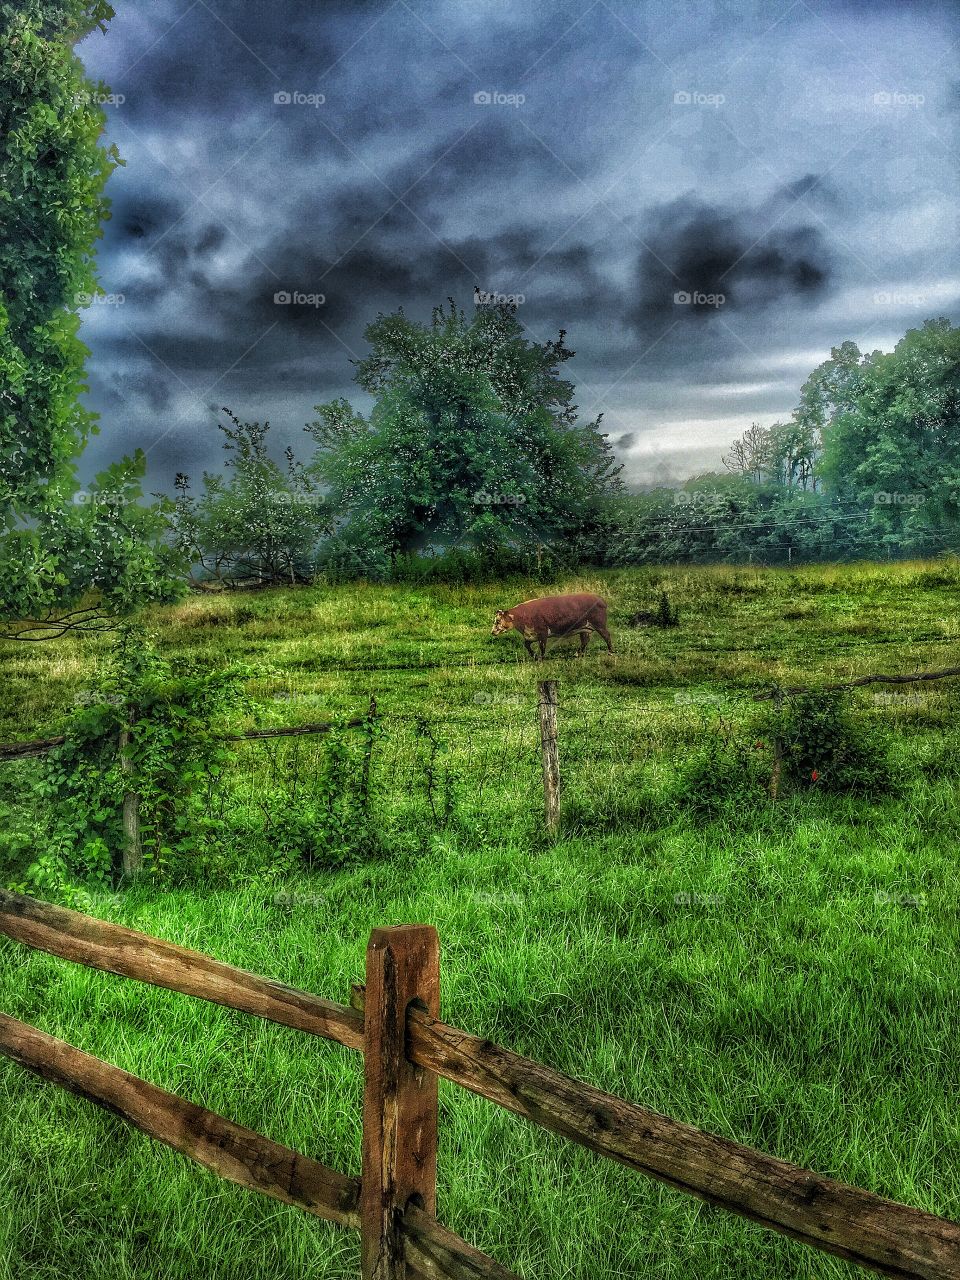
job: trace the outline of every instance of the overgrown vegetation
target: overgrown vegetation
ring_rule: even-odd
[[[162,499],[144,506],[140,486],[146,463],[141,452],[114,464],[81,489],[75,463],[97,426],[95,416],[82,405],[86,349],[78,337],[79,311],[99,297],[92,255],[109,207],[102,191],[111,172],[121,161],[115,148],[100,145],[108,88],[88,80],[73,45],[114,16],[105,0],[25,0],[0,6],[0,387],[0,625],[27,640],[55,637],[70,629],[102,627],[111,614],[126,613],[147,602],[174,598],[179,590],[174,572],[182,567],[164,538],[171,504]]]
[[[386,736],[374,740],[369,794],[383,846],[335,865],[337,844],[319,849],[310,870],[301,831],[263,833],[266,816],[305,810],[328,748],[324,737],[241,744],[210,797],[230,867],[203,866],[201,881],[170,880],[120,892],[91,884],[84,902],[92,912],[342,1002],[363,974],[363,949],[372,926],[425,920],[440,929],[444,1019],[682,1120],[952,1218],[960,1215],[960,1171],[942,1153],[952,1120],[959,1001],[955,956],[960,824],[960,681],[854,690],[844,701],[853,725],[886,728],[894,785],[852,793],[798,777],[770,802],[771,741],[755,691],[837,682],[863,673],[954,666],[960,599],[960,567],[940,561],[772,571],[729,567],[646,569],[544,580],[548,590],[595,590],[608,599],[618,654],[572,659],[575,642],[558,646],[540,667],[487,638],[494,608],[536,593],[533,577],[504,584],[314,587],[185,601],[148,619],[174,671],[198,676],[234,664],[255,669],[244,690],[256,715],[230,711],[234,725],[302,723],[361,715],[375,692]],[[356,1280],[355,1237],[225,1184],[74,1099],[0,1062],[0,1135],[10,1156],[0,1190],[4,1277],[96,1274],[99,1280],[195,1280],[305,1273]],[[440,1213],[453,1228],[521,1274],[599,1280],[624,1274],[668,1280],[838,1279],[842,1266],[583,1153],[453,1088],[441,1096]],[[5,1011],[354,1175],[359,1173],[360,1061],[344,1050],[220,1009],[0,944],[0,1002]],[[6,740],[49,733],[110,658],[106,637],[0,648],[0,735]],[[564,824],[555,844],[541,839],[535,680],[559,678]],[[747,771],[704,788],[705,806],[678,786],[692,757],[713,743]],[[36,760],[0,765],[0,835],[6,855]],[[624,621],[666,591],[680,626],[631,630]],[[361,756],[362,732],[348,730],[338,741]],[[425,788],[424,766],[434,769],[434,817]],[[432,754],[417,717],[444,748]]]

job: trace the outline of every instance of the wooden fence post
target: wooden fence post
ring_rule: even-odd
[[[131,731],[129,726],[121,730],[119,737],[120,767],[122,773],[129,781],[126,785],[123,798],[122,815],[123,843],[122,872],[124,880],[135,880],[142,870],[142,847],[140,829],[139,804],[140,796],[133,788],[134,764],[128,753],[131,741]],[[133,717],[131,712],[130,719],[132,725]]]
[[[361,1280],[406,1280],[405,1246],[400,1224],[405,1209],[412,1202],[433,1216],[436,1212],[437,1130],[437,1076],[409,1061],[406,1050],[407,1008],[414,1002],[435,1018],[439,1016],[439,941],[435,927],[414,925],[373,930],[367,948],[364,1005],[365,1040],[361,1212]]]
[[[773,760],[771,776],[769,786],[769,795],[772,802],[777,803],[780,794],[784,752],[781,728],[784,695],[780,687],[775,687],[771,694],[774,705]]]
[[[546,831],[552,835],[557,831],[560,814],[560,772],[557,739],[557,724],[558,704],[557,681],[553,680],[539,681],[539,713],[544,789]]]

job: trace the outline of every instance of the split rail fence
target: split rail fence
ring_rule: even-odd
[[[435,928],[421,925],[374,929],[367,950],[365,987],[355,987],[351,1007],[332,1002],[136,931],[12,893],[0,892],[0,932],[22,944],[97,969],[190,995],[336,1042],[364,1055],[362,1177],[345,1175],[1,1013],[0,1053],[48,1080],[91,1100],[222,1177],[361,1233],[361,1280],[406,1280],[411,1277],[457,1280],[519,1280],[514,1274],[461,1239],[436,1218],[438,1077],[452,1082],[550,1131],[666,1184],[818,1250],[899,1280],[956,1280],[960,1275],[960,1224],[838,1182],[619,1098],[439,1021],[439,944]]]

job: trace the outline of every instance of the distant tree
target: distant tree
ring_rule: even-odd
[[[731,473],[753,480],[757,484],[768,478],[773,464],[773,453],[769,430],[754,422],[747,430],[742,437],[735,441],[727,455],[721,460]]]
[[[831,350],[830,357],[815,369],[801,388],[800,402],[793,415],[794,419],[802,428],[812,431],[818,441],[824,430],[837,416],[857,403],[862,393],[862,380],[861,371],[864,358],[854,342],[846,341]]]
[[[960,526],[960,331],[946,319],[937,319],[907,332],[891,353],[874,352],[846,374],[846,391],[839,402],[833,402],[823,424],[824,457],[823,473],[833,491],[856,495],[871,512],[872,519],[897,536],[929,542],[939,528],[947,541],[956,541]]]
[[[8,636],[39,639],[107,624],[108,616],[174,592],[172,553],[162,545],[163,503],[148,508],[138,505],[144,457],[123,460],[81,492],[74,463],[96,426],[94,416],[80,404],[87,350],[78,338],[79,310],[97,291],[92,252],[108,210],[102,188],[120,156],[98,142],[105,118],[100,103],[106,88],[88,81],[73,44],[97,27],[103,29],[114,11],[102,0],[0,0],[0,617]]]
[[[770,477],[773,481],[786,487],[816,490],[818,481],[816,467],[820,451],[819,434],[812,424],[792,418],[786,423],[776,423],[769,429]]]
[[[373,352],[357,364],[356,382],[376,400],[367,422],[342,400],[317,407],[318,419],[308,427],[320,447],[312,467],[328,486],[341,520],[361,528],[392,555],[440,544],[482,548],[531,545],[575,536],[598,519],[603,503],[618,484],[618,469],[599,421],[578,422],[573,385],[559,376],[559,367],[575,354],[564,346],[562,330],[558,340],[536,345],[525,336],[512,305],[480,305],[470,318],[451,301],[449,309],[435,308],[429,325],[420,324],[399,313],[379,317],[365,332]]]
[[[292,584],[310,580],[317,570],[319,549],[332,524],[329,504],[318,486],[288,448],[285,471],[268,456],[266,441],[270,423],[244,423],[224,408],[229,422],[218,424],[224,438],[226,475],[203,473],[201,495],[195,498],[189,491],[189,477],[180,474],[175,481],[179,492],[173,517],[174,539],[178,552],[191,567],[194,584],[215,581],[227,585],[257,583],[261,585]]]

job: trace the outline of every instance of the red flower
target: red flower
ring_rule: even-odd
[[[815,768],[811,773],[811,781],[816,782],[820,776],[817,770]]]

